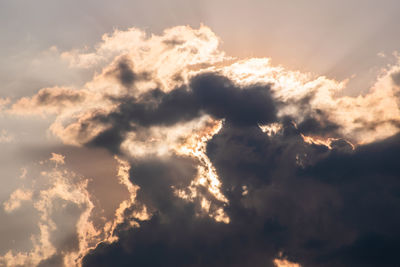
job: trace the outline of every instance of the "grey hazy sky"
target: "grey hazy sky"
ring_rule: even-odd
[[[0,0],[0,58],[0,84],[2,88],[0,96],[19,96],[32,93],[41,87],[84,81],[85,73],[75,73],[58,62],[43,59],[39,65],[31,63],[36,59],[44,56],[39,53],[54,45],[62,51],[89,46],[98,42],[103,34],[111,32],[114,28],[123,29],[137,27],[156,33],[167,27],[178,25],[191,25],[195,27],[202,23],[210,27],[223,41],[222,48],[230,55],[242,57],[259,56],[271,57],[274,64],[281,64],[287,67],[316,73],[339,79],[347,78],[354,74],[358,75],[350,85],[351,91],[363,91],[372,81],[378,68],[385,65],[388,61],[377,56],[380,51],[388,55],[400,47],[400,36],[398,28],[400,24],[400,2],[395,0],[375,1],[368,0],[336,1],[298,0],[269,1],[253,0],[248,1],[226,0],[212,1],[170,0],[136,1],[119,0],[113,1],[100,1],[4,0]]]

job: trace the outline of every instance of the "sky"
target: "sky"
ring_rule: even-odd
[[[302,1],[208,1],[155,0],[151,1],[100,1],[0,0],[0,220],[0,266],[379,266],[398,266],[400,207],[400,66],[399,1]]]

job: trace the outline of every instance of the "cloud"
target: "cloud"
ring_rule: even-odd
[[[73,254],[79,254],[79,250],[84,250],[86,245],[94,236],[92,225],[88,218],[93,206],[92,202],[86,189],[87,182],[68,170],[59,168],[56,166],[48,170],[42,170],[37,177],[21,181],[23,187],[29,187],[26,189],[18,189],[12,193],[9,200],[4,203],[4,208],[9,212],[14,211],[22,205],[22,200],[31,202],[38,215],[37,221],[31,221],[30,223],[36,224],[39,231],[31,236],[32,248],[27,251],[20,251],[11,249],[5,254],[0,257],[0,262],[7,266],[38,265],[43,261],[56,256],[63,258],[62,262],[68,264],[69,258],[74,258]],[[50,162],[47,161],[40,164],[43,166],[49,167]],[[64,217],[67,212],[68,216]]]
[[[100,133],[89,142],[90,145],[106,147],[114,152],[118,151],[120,145],[124,139],[124,134],[136,127],[147,127],[155,125],[163,125],[167,126],[196,119],[203,114],[207,114],[219,119],[225,119],[237,124],[261,123],[265,124],[271,122],[275,119],[275,108],[269,92],[268,86],[255,86],[244,89],[236,87],[227,79],[219,75],[205,73],[196,77],[191,82],[189,88],[181,87],[175,89],[167,93],[155,89],[137,98],[128,98],[112,99],[118,102],[118,106],[116,110],[108,114],[98,113],[91,117],[83,123],[101,125],[112,125],[104,131]]]
[[[398,105],[398,88],[393,86],[391,74],[398,71],[398,63],[383,70],[367,94],[354,97],[337,95],[346,88],[347,80],[339,82],[323,76],[315,78],[310,74],[287,70],[280,66],[271,66],[270,61],[266,59],[247,59],[224,67],[222,71],[225,75],[239,84],[270,83],[273,97],[277,102],[282,104],[279,109],[278,116],[290,115],[298,124],[311,117],[323,124],[326,119],[333,125],[339,126],[336,131],[340,136],[345,137],[355,143],[366,143],[385,138],[398,132],[398,123],[400,115]]]
[[[117,66],[113,69],[110,70],[105,74],[116,77],[119,82],[123,85],[128,88],[132,86],[135,82],[137,82],[141,80],[149,80],[150,78],[148,73],[135,73],[133,69],[134,69],[133,63],[128,59],[123,57],[117,62]]]
[[[400,239],[398,210],[400,206],[397,159],[400,155],[398,65],[389,66],[381,72],[374,85],[366,94],[354,97],[339,95],[348,83],[274,66],[265,58],[237,60],[227,57],[218,47],[219,39],[209,28],[202,26],[198,29],[182,26],[165,30],[161,35],[146,35],[143,31],[133,28],[103,36],[103,40],[90,52],[76,50],[62,53],[63,58],[70,60],[71,67],[102,68],[81,88],[72,89],[60,87],[42,89],[34,96],[17,100],[8,111],[15,114],[53,113],[55,118],[50,130],[66,144],[92,149],[106,149],[116,157],[119,183],[126,189],[128,197],[117,204],[111,218],[98,225],[94,223],[96,204],[88,190],[90,183],[82,179],[73,183],[59,171],[50,172],[59,178],[32,200],[42,217],[37,251],[22,255],[7,254],[3,260],[46,265],[57,264],[93,266],[303,266],[394,265]],[[56,205],[72,214],[73,222],[65,222],[52,217]],[[60,225],[74,234],[54,238],[55,225]],[[50,160],[60,168],[66,160],[55,152]],[[24,198],[16,195],[9,203],[17,203]],[[46,252],[38,259],[40,249]]]
[[[400,86],[400,72],[398,73],[393,73],[391,76],[395,85],[398,86]]]
[[[61,155],[62,154],[52,153],[52,157],[49,160],[61,165],[65,164],[65,156]]]
[[[68,88],[63,88],[56,87],[52,88],[46,88],[42,89],[36,94],[32,97],[24,97],[15,102],[9,110],[10,113],[17,114],[25,115],[40,114],[59,113],[67,108],[75,105],[80,104],[85,100],[86,94],[84,90],[75,90]]]
[[[0,143],[10,143],[15,140],[14,136],[10,134],[7,130],[4,129],[0,131]]]
[[[31,98],[22,98],[13,105],[13,112],[27,113],[58,112],[58,117],[51,130],[67,143],[79,145],[89,142],[101,131],[114,137],[114,145],[120,143],[123,138],[119,133],[115,134],[106,124],[95,125],[89,121],[93,116],[100,118],[123,111],[143,114],[145,109],[155,112],[148,118],[157,123],[168,123],[168,120],[178,120],[182,116],[187,116],[186,120],[196,116],[198,111],[220,113],[231,108],[231,113],[239,110],[226,105],[220,110],[214,107],[204,105],[206,91],[195,89],[200,87],[200,83],[206,84],[206,77],[208,72],[208,79],[219,79],[223,82],[231,83],[231,87],[268,87],[273,101],[265,106],[279,105],[277,116],[281,117],[289,115],[302,127],[321,125],[320,129],[311,135],[327,135],[323,131],[329,131],[337,137],[345,137],[354,143],[366,143],[387,137],[397,132],[399,123],[398,88],[392,86],[398,65],[390,66],[378,78],[375,84],[366,95],[357,97],[337,96],[346,86],[347,81],[339,81],[288,70],[280,66],[272,66],[268,59],[256,59],[236,60],[227,57],[218,48],[219,40],[211,30],[204,26],[197,30],[186,27],[177,27],[166,30],[162,35],[147,36],[144,32],[133,28],[126,31],[116,31],[111,35],[106,35],[92,54],[103,58],[107,53],[107,59],[102,71],[96,75],[80,91],[63,88],[42,89],[39,93]],[[231,90],[217,85],[221,93],[212,97],[219,97]],[[248,90],[239,90],[235,97],[240,97]],[[254,101],[259,97],[253,96],[246,96],[249,100]],[[179,40],[172,46],[168,45],[172,40]],[[180,101],[176,107],[172,101]],[[179,108],[185,108],[186,112],[181,112]],[[133,104],[129,111],[126,106]],[[256,114],[264,114],[259,109]],[[164,113],[171,118],[163,118]],[[186,103],[186,107],[180,106]]]
[[[300,265],[296,263],[291,262],[286,259],[280,259],[278,258],[274,260],[274,264],[278,267],[300,267]]]
[[[3,111],[5,108],[11,101],[9,98],[0,98],[0,111]]]
[[[224,211],[230,219],[229,224],[220,223],[207,216],[199,215],[200,200],[188,202],[171,193],[170,185],[187,186],[185,178],[195,175],[182,173],[187,165],[186,160],[174,158],[172,162],[142,161],[132,164],[131,179],[140,186],[137,198],[153,211],[150,220],[136,221],[141,227],[119,230],[119,241],[109,244],[103,243],[85,257],[84,266],[134,265],[163,266],[265,266],[272,266],[280,250],[289,256],[289,260],[305,266],[341,266],[361,264],[365,266],[392,265],[397,262],[395,254],[398,237],[397,225],[400,219],[396,214],[400,204],[397,194],[399,168],[396,163],[399,152],[399,135],[379,143],[361,146],[354,150],[328,149],[325,145],[306,144],[292,124],[285,125],[282,134],[270,138],[257,127],[246,127],[225,124],[208,144],[207,153],[222,182],[222,192],[228,201]],[[247,193],[243,195],[243,186],[246,186]],[[382,252],[386,259],[379,258]]]
[[[32,199],[32,191],[28,190],[24,190],[18,189],[17,190],[13,192],[10,196],[9,200],[3,203],[4,209],[7,212],[11,212],[16,209],[20,207],[22,201],[28,201]]]

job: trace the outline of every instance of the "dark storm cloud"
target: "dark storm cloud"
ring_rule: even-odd
[[[149,221],[140,222],[141,228],[119,231],[120,241],[109,245],[103,243],[85,257],[83,266],[272,266],[272,260],[281,250],[292,260],[307,266],[396,266],[397,260],[396,253],[400,239],[399,223],[400,195],[399,165],[397,161],[400,156],[400,135],[378,143],[362,146],[354,151],[335,149],[331,151],[321,146],[305,144],[294,127],[287,123],[282,135],[269,138],[256,127],[225,124],[222,130],[209,142],[208,153],[222,180],[223,192],[230,202],[225,209],[231,220],[230,224],[217,223],[209,218],[195,216],[195,203],[188,203],[173,195],[169,186],[189,176],[180,173],[170,175],[170,170],[182,169],[178,162],[174,166],[165,161],[162,168],[142,163],[133,167],[132,180],[141,184],[139,201],[160,211]],[[247,187],[248,193],[243,195],[243,186]],[[344,141],[338,143],[338,147],[346,146]]]
[[[394,91],[394,93],[397,99],[397,103],[400,108],[400,72],[396,72],[391,75],[392,80],[395,86],[397,86],[399,90]],[[398,119],[397,122],[397,127],[400,128],[400,122]]]
[[[148,159],[132,162],[131,178],[140,188],[137,194],[137,205],[144,205],[155,213],[149,221],[139,221],[140,228],[127,229],[121,224],[119,232],[119,242],[108,245],[100,244],[97,249],[84,259],[84,266],[223,266],[229,263],[233,266],[244,266],[246,262],[258,267],[272,257],[274,250],[264,252],[253,260],[245,256],[253,250],[257,244],[247,236],[236,229],[237,225],[226,225],[218,223],[206,215],[198,216],[200,210],[198,199],[193,203],[188,203],[175,195],[171,186],[178,188],[183,188],[189,185],[195,174],[195,166],[192,159],[186,158],[175,157],[166,160]],[[254,243],[251,247],[243,247],[243,241],[249,244]],[[255,249],[254,255],[260,254]],[[226,256],[233,252],[232,256]]]
[[[269,86],[255,86],[242,89],[234,85],[231,81],[224,77],[213,74],[202,74],[192,79],[189,87],[180,87],[166,93],[158,89],[152,90],[136,98],[129,97],[113,99],[119,105],[117,110],[109,114],[100,114],[96,115],[91,119],[92,121],[112,125],[112,127],[101,133],[88,143],[88,145],[105,147],[114,152],[118,152],[120,143],[123,141],[125,132],[134,128],[147,127],[155,125],[170,125],[191,120],[203,114],[208,114],[219,119],[225,119],[230,122],[239,125],[254,125],[258,123],[266,124],[276,119],[274,104],[270,94]]]
[[[43,260],[39,263],[37,267],[54,267],[63,266],[63,259],[62,255],[56,254],[55,255],[47,259]]]
[[[359,119],[357,119],[353,122],[363,125],[355,129],[355,131],[363,131],[366,129],[371,130],[375,130],[379,127],[386,124],[389,124],[400,129],[400,120],[398,119],[392,119],[377,121],[370,121]]]
[[[261,252],[254,246],[256,242],[249,240],[247,236],[236,230],[234,226],[227,226],[215,223],[212,219],[206,217],[196,218],[192,208],[188,206],[174,213],[175,217],[169,217],[169,224],[165,223],[159,215],[154,215],[152,219],[141,223],[141,229],[130,229],[120,236],[120,241],[110,245],[100,244],[94,253],[87,256],[84,260],[84,266],[206,266],[247,266],[268,266],[268,259],[273,255],[273,250]],[[259,257],[247,257],[251,255]]]
[[[86,144],[89,147],[103,147],[107,149],[111,152],[115,154],[119,154],[119,148],[124,139],[124,133],[125,127],[121,128],[116,128],[117,125],[114,125],[113,127],[102,132],[98,135],[92,140]]]
[[[96,117],[95,121],[113,124],[112,128],[96,137],[91,144],[117,151],[125,131],[157,125],[170,125],[195,118],[203,113],[225,119],[222,129],[207,143],[207,154],[216,169],[222,183],[221,191],[230,202],[223,209],[230,219],[230,224],[219,223],[200,211],[200,199],[188,202],[174,195],[174,188],[186,188],[196,173],[196,163],[193,159],[174,156],[163,158],[149,158],[131,161],[130,179],[140,187],[137,196],[137,201],[130,211],[146,206],[153,214],[150,220],[143,221],[137,220],[138,228],[128,227],[129,221],[124,222],[115,230],[120,240],[111,244],[101,243],[84,258],[83,266],[273,266],[273,260],[281,251],[290,260],[306,266],[396,266],[400,239],[400,163],[400,135],[354,149],[346,140],[339,139],[331,143],[332,150],[325,146],[305,143],[300,134],[334,135],[340,126],[331,122],[321,112],[313,111],[296,127],[290,117],[277,118],[275,107],[280,106],[272,101],[268,87],[237,88],[226,78],[211,74],[203,74],[194,78],[188,87],[177,88],[167,94],[156,89],[136,99],[114,99],[120,102],[119,109],[113,113]],[[262,132],[258,125],[278,120],[284,127],[278,134],[270,136]],[[212,203],[218,205],[217,200],[211,199]]]
[[[36,99],[38,105],[59,105],[65,103],[75,103],[80,102],[84,100],[84,96],[78,92],[71,90],[61,90],[59,93],[57,89],[42,89],[38,94]]]
[[[120,80],[122,84],[128,87],[132,85],[135,80],[136,79],[135,74],[132,70],[127,61],[121,61],[118,65],[118,77]]]
[[[191,158],[171,157],[172,158],[164,159],[150,158],[132,163],[130,176],[135,178],[135,184],[139,185],[141,189],[137,192],[137,201],[146,205],[148,209],[157,211],[161,213],[170,215],[174,212],[176,207],[175,198],[173,195],[172,185],[176,188],[186,188],[190,184],[196,173],[195,163]]]
[[[356,151],[349,153],[348,149],[335,149],[327,152],[322,147],[304,144],[291,129],[291,135],[284,135],[270,140],[270,144],[249,131],[237,137],[238,131],[223,130],[208,144],[214,148],[208,152],[222,179],[225,193],[231,202],[227,210],[233,221],[238,221],[245,217],[254,216],[251,220],[263,222],[273,221],[276,229],[272,228],[269,236],[272,242],[305,266],[394,266],[398,262],[393,254],[383,259],[382,256],[397,249],[400,233],[396,225],[400,222],[398,211],[400,207],[400,182],[399,178],[400,168],[398,161],[400,154],[400,134],[381,142],[359,147]],[[240,193],[240,187],[244,183],[249,189],[248,198],[243,198]],[[258,166],[269,166],[268,171],[258,172]],[[265,163],[246,167],[250,163],[261,162],[265,158]],[[297,156],[306,162],[299,166]],[[342,141],[341,147],[345,146]]]
[[[169,47],[171,48],[177,46],[181,45],[185,43],[185,41],[176,39],[166,39],[168,40],[164,40],[163,43],[164,44]]]
[[[136,82],[142,80],[148,80],[150,77],[149,73],[144,72],[142,73],[138,73],[134,72],[134,68],[133,63],[132,61],[124,57],[122,57],[118,62],[115,68],[110,71],[108,71],[106,75],[108,75],[115,76],[120,83],[126,87],[129,88]]]
[[[319,120],[314,117],[308,116],[298,125],[299,130],[304,134],[309,135],[307,134],[324,136],[328,135],[333,136],[336,132],[340,127],[336,123],[330,122],[327,118],[323,118]]]
[[[341,126],[329,120],[328,113],[320,109],[313,109],[310,103],[316,100],[316,90],[308,93],[304,96],[299,99],[294,99],[283,102],[277,101],[276,105],[277,109],[284,108],[288,106],[293,106],[298,107],[296,111],[298,116],[303,119],[296,125],[302,134],[309,135],[327,136],[332,137],[337,136]]]
[[[329,176],[338,178],[341,177],[349,181],[357,179],[361,179],[365,180],[370,176],[395,177],[400,173],[400,166],[398,160],[400,145],[400,136],[396,135],[383,141],[362,146],[357,149],[357,153],[342,154],[340,153],[331,153],[330,156],[322,160],[316,165],[307,169],[307,171],[303,174],[309,174],[315,177],[325,178],[331,182],[335,182],[339,180],[329,179]]]
[[[393,82],[396,86],[400,86],[400,72],[395,72],[397,73],[394,73],[391,75]]]

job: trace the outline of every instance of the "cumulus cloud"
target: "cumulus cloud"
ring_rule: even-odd
[[[65,156],[57,153],[51,153],[51,157],[47,160],[41,161],[36,166],[40,168],[30,168],[29,173],[25,167],[21,176],[20,187],[16,189],[2,205],[5,212],[11,215],[17,213],[19,209],[26,209],[30,207],[34,210],[37,216],[33,216],[28,223],[33,224],[38,231],[26,238],[25,243],[31,243],[30,249],[21,249],[17,247],[8,250],[5,254],[0,256],[0,264],[6,266],[79,266],[83,256],[100,241],[105,240],[113,241],[117,239],[114,235],[114,229],[122,220],[123,212],[132,204],[135,197],[134,186],[124,180],[124,163],[120,161],[119,171],[120,183],[127,187],[131,198],[119,204],[114,216],[107,220],[102,220],[103,214],[96,210],[103,207],[94,207],[100,202],[92,188],[90,180],[68,169],[65,165]]]
[[[9,200],[3,203],[4,209],[7,212],[11,212],[16,209],[20,207],[22,201],[27,201],[31,200],[32,196],[32,191],[28,190],[17,189],[17,190],[13,192],[10,196]]]
[[[58,113],[67,108],[75,105],[80,104],[84,101],[86,95],[85,91],[79,91],[67,88],[62,88],[56,87],[54,88],[46,88],[42,89],[36,94],[32,97],[24,97],[20,99],[14,103],[9,111],[14,114],[28,115],[37,114],[45,114]]]
[[[219,39],[209,28],[202,26],[198,29],[182,26],[166,30],[160,35],[146,35],[143,31],[133,28],[103,36],[103,40],[91,51],[74,50],[61,54],[74,67],[102,67],[82,88],[70,89],[60,87],[42,89],[34,96],[17,100],[8,111],[20,114],[53,113],[56,119],[49,129],[65,143],[92,149],[104,148],[117,157],[119,182],[127,189],[130,196],[118,205],[113,218],[99,228],[88,222],[95,204],[84,183],[70,184],[61,179],[41,193],[35,205],[42,214],[42,239],[54,230],[55,222],[46,210],[52,210],[50,202],[55,196],[83,207],[75,223],[77,231],[72,242],[42,242],[41,248],[48,251],[40,260],[42,265],[72,264],[90,266],[305,266],[392,265],[397,262],[396,253],[400,239],[398,210],[400,206],[398,173],[400,112],[398,79],[399,65],[390,66],[383,70],[372,88],[366,94],[354,97],[338,95],[346,88],[347,80],[339,81],[274,66],[265,58],[239,60],[227,57],[218,47]],[[24,198],[20,192],[8,201],[7,207],[16,207]],[[65,162],[61,155],[53,154],[51,160],[59,166]],[[57,190],[67,192],[61,196]]]
[[[0,262],[6,266],[35,266],[52,257],[56,257],[60,258],[60,263],[70,264],[74,264],[73,255],[84,249],[87,242],[93,235],[92,224],[88,220],[88,216],[93,208],[93,206],[86,188],[87,182],[79,177],[74,173],[67,170],[58,168],[57,165],[49,170],[44,167],[51,167],[50,162],[58,157],[58,163],[61,155],[53,154],[52,160],[41,162],[42,170],[38,173],[36,177],[32,177],[28,180],[24,179],[20,188],[13,192],[10,197],[4,204],[4,209],[8,212],[13,212],[22,206],[22,201],[29,201],[38,214],[38,221],[33,223],[37,224],[38,233],[31,236],[32,248],[28,251],[22,251],[10,250],[5,254],[0,257]],[[69,216],[64,218],[62,211],[66,212]],[[25,172],[25,176],[30,175]]]

